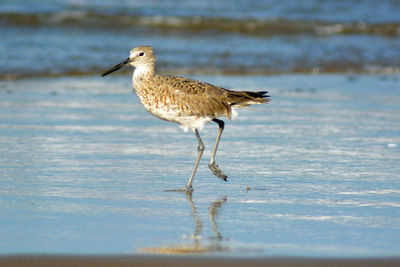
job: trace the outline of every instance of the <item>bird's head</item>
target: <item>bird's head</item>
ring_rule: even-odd
[[[154,68],[154,66],[156,59],[151,46],[138,46],[140,47],[133,48],[130,52],[130,53],[129,57],[113,67],[103,73],[102,76],[103,77],[113,72],[123,68],[128,65],[132,65],[131,66],[136,68],[141,67],[145,67]]]

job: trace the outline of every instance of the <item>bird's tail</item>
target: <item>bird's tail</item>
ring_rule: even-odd
[[[257,92],[249,91],[233,91],[229,90],[228,93],[228,97],[230,101],[230,105],[232,106],[245,107],[250,105],[268,103],[270,100],[270,96],[269,96],[267,91],[261,91]]]

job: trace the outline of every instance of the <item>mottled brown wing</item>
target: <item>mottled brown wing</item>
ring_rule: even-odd
[[[229,118],[231,114],[231,108],[228,102],[228,91],[222,88],[206,83],[190,79],[171,76],[162,76],[165,81],[164,85],[169,92],[172,102],[180,107],[180,109],[189,115],[204,116],[215,117],[224,115]],[[166,80],[165,77],[169,77]]]

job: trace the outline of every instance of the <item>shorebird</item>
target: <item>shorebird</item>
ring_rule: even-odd
[[[160,119],[177,123],[185,130],[192,129],[198,141],[197,156],[191,175],[185,188],[170,191],[193,191],[192,183],[205,147],[199,134],[198,130],[203,128],[204,124],[212,121],[218,124],[219,129],[208,166],[214,175],[226,181],[227,177],[215,161],[216,154],[222,133],[224,129],[224,121],[218,118],[224,116],[229,119],[233,118],[237,114],[236,109],[255,104],[261,104],[269,102],[269,97],[266,91],[252,92],[254,91],[234,91],[203,82],[181,77],[159,75],[155,73],[155,65],[156,59],[151,46],[139,46],[131,50],[128,58],[103,73],[103,77],[128,65],[135,67],[132,79],[134,89],[140,101],[146,110],[151,114]]]

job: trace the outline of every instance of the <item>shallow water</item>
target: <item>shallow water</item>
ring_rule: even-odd
[[[207,125],[200,133],[207,148],[195,179],[192,198],[183,193],[171,193],[164,190],[185,186],[195,158],[197,142],[192,132],[186,133],[173,124],[156,119],[144,111],[131,89],[129,76],[115,75],[106,78],[94,77],[47,79],[27,79],[16,81],[1,81],[0,89],[0,253],[89,253],[100,254],[153,252],[166,253],[198,253],[231,255],[335,256],[399,256],[400,220],[400,83],[399,76],[337,75],[225,76],[195,76],[199,79],[233,89],[269,90],[272,97],[271,104],[242,110],[236,121],[227,121],[217,156],[218,165],[230,176],[227,183],[211,175],[207,163],[217,131],[217,124]]]

